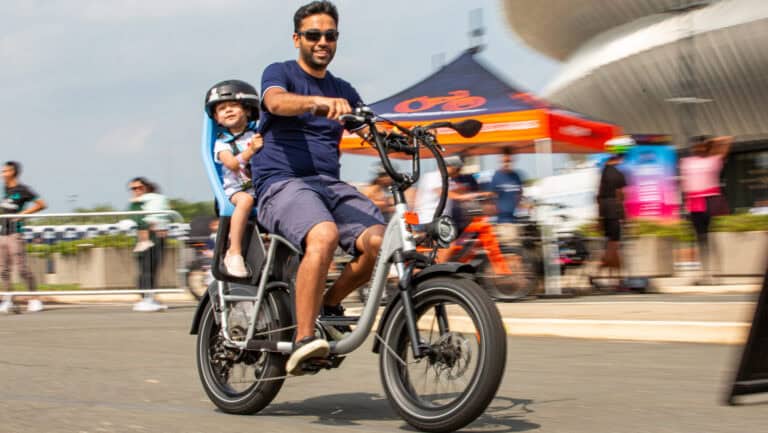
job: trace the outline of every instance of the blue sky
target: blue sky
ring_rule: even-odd
[[[4,134],[0,159],[23,162],[22,181],[34,187],[49,203],[51,212],[108,202],[121,209],[128,198],[126,181],[140,174],[158,182],[168,196],[202,201],[211,197],[198,152],[204,93],[212,83],[229,78],[243,79],[258,86],[263,68],[271,62],[296,58],[291,39],[293,12],[306,1],[228,0],[4,0],[0,6],[0,78],[3,84],[0,94],[0,110]],[[351,82],[367,102],[387,97],[432,73],[434,55],[443,53],[448,61],[468,46],[469,11],[482,7],[488,47],[480,57],[506,79],[532,91],[540,91],[555,74],[559,65],[525,47],[506,24],[499,0],[432,0],[406,1],[338,0],[341,38],[331,71]],[[353,181],[365,181],[372,158],[343,157],[342,178]]]

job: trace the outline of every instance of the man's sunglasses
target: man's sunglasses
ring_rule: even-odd
[[[316,29],[311,29],[303,32],[297,32],[298,35],[303,37],[307,40],[311,42],[319,42],[324,35],[326,42],[334,42],[338,40],[339,32],[335,30],[328,30],[324,32]]]
[[[139,186],[141,185],[137,186],[131,186],[130,189],[131,191],[135,191],[143,189],[143,186]]]

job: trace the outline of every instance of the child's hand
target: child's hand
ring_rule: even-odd
[[[260,134],[255,134],[249,143],[250,148],[254,153],[259,151],[262,148],[263,144],[263,140]]]

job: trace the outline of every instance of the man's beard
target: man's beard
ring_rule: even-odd
[[[325,70],[330,63],[334,57],[335,51],[329,48],[326,50],[330,53],[326,60],[317,60],[313,57],[313,53],[312,48],[306,48],[306,49],[302,47],[300,51],[304,63],[308,65],[312,69],[320,71]]]

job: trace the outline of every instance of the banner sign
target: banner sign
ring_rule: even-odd
[[[626,191],[625,204],[626,217],[633,218],[672,220],[677,219],[679,215],[680,201],[677,184],[675,179],[677,158],[673,147],[665,145],[639,145],[631,148],[626,155],[623,163],[620,168],[627,178],[628,187]]]

